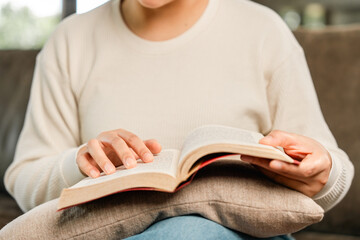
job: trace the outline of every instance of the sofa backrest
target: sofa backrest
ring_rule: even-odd
[[[295,32],[295,35],[304,49],[324,116],[340,147],[347,152],[355,167],[355,177],[349,192],[342,202],[333,209],[326,213],[324,220],[320,223],[312,226],[311,229],[319,231],[335,232],[339,233],[360,235],[360,209],[358,206],[360,203],[360,176],[356,174],[360,169],[360,25],[352,25],[345,27],[333,27],[315,31],[305,30],[299,30]]]
[[[6,169],[13,159],[16,143],[23,124],[27,104],[29,96],[32,77],[34,69],[36,55],[40,51],[36,50],[20,51],[22,50],[2,50],[0,53],[0,179],[0,191],[5,191],[4,187],[3,178]]]

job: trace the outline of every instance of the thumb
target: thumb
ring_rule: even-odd
[[[275,131],[270,132],[267,136],[261,139],[260,139],[259,143],[261,144],[273,146],[275,147],[278,146],[285,148],[289,148],[289,147],[297,144],[298,142],[292,134],[285,132],[277,130],[273,130]]]
[[[316,144],[313,140],[299,135],[281,131],[275,130],[259,141],[260,144],[269,145],[275,147],[279,146],[283,148],[286,153],[290,156],[296,159],[301,159],[305,158],[307,154],[312,153]]]

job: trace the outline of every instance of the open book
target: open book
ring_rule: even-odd
[[[196,172],[201,168],[215,161],[220,161],[228,156],[232,154],[241,155],[247,155],[265,158],[282,160],[291,163],[297,164],[298,162],[292,159],[281,150],[274,147],[263,145],[258,143],[264,136],[259,133],[225,126],[213,125],[207,125],[196,129],[188,135],[181,150],[173,149],[164,150],[154,157],[154,161],[150,163],[144,163],[139,159],[136,168],[127,169],[123,166],[118,167],[116,172],[110,175],[105,175],[103,172],[100,177],[93,179],[89,177],[84,179],[73,186],[62,191],[58,205],[58,210],[64,209],[73,206],[100,198],[118,192],[134,190],[153,190],[169,192],[174,192],[189,183]]]

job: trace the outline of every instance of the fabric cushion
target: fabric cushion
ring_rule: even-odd
[[[141,232],[156,221],[170,217],[182,215],[197,214],[235,230],[257,237],[268,237],[297,231],[313,223],[319,222],[323,217],[323,209],[310,198],[298,192],[289,189],[272,182],[264,177],[256,170],[247,164],[227,165],[223,163],[214,163],[199,172],[191,184],[175,193],[169,193],[150,191],[123,192],[58,212],[56,212],[57,199],[46,203],[35,208],[6,225],[0,232],[0,238],[9,239],[66,239],[70,238],[77,239],[121,239]]]

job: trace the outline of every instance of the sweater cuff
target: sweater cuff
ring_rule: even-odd
[[[329,210],[342,200],[351,184],[347,184],[345,168],[339,160],[335,155],[330,153],[332,160],[332,167],[330,173],[329,178],[327,182],[320,192],[311,198],[320,205],[325,211]]]
[[[83,145],[82,145],[77,148],[74,148],[70,150],[69,151],[64,157],[60,167],[61,169],[61,174],[64,181],[67,186],[69,187],[75,184],[81,180],[86,177],[81,173],[81,172],[76,162],[76,157],[79,150]]]
[[[340,164],[335,160],[334,156],[331,155],[332,165],[328,180],[324,187],[314,196],[313,195],[313,199],[318,199],[323,197],[329,192],[331,188],[335,183],[337,178],[339,177],[341,169],[338,169],[342,167],[338,165]]]

